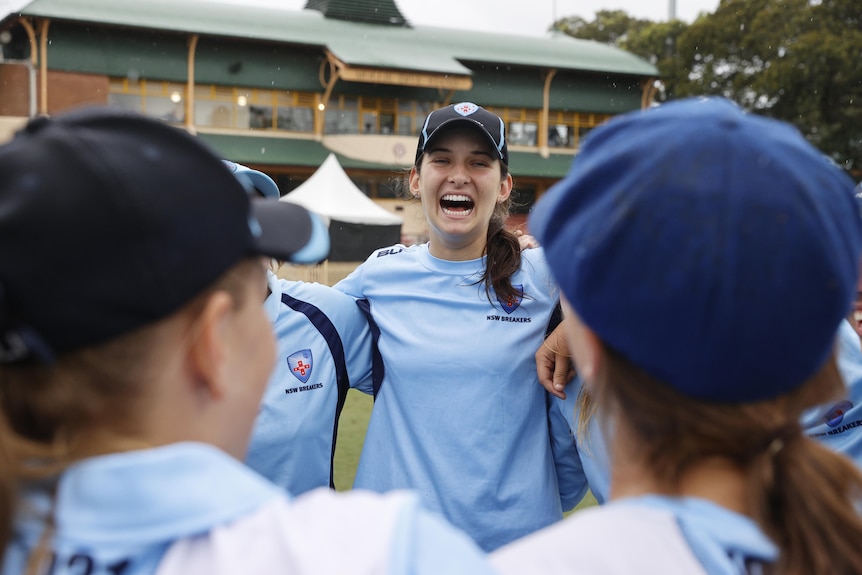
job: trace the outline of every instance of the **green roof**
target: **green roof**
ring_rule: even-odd
[[[510,170],[517,183],[517,177],[535,177],[559,179],[564,177],[568,172],[574,158],[574,154],[550,154],[548,158],[544,158],[537,153],[527,152],[510,152]]]
[[[292,166],[319,167],[332,151],[316,140],[259,136],[244,136],[208,133],[199,133],[198,136],[224,158],[241,163],[278,166]],[[568,171],[573,159],[573,154],[552,154],[547,158],[542,158],[538,153],[524,152],[510,152],[510,167],[514,177],[525,177],[562,178]],[[336,153],[339,163],[346,169],[362,169],[401,172],[406,168],[402,165],[367,162],[355,159]]]
[[[335,18],[350,21],[374,23],[383,25],[410,26],[393,0],[308,0],[306,8],[320,11],[328,18]]]
[[[473,62],[638,76],[658,76],[658,71],[654,66],[632,54],[607,45],[558,34],[540,37],[458,30],[424,26],[405,27],[354,22],[325,17],[320,11],[256,7],[252,9],[243,6],[202,0],[35,0],[20,10],[22,15],[81,22],[276,42],[326,48],[346,64],[409,71],[464,75],[472,74],[461,62]]]
[[[205,142],[223,158],[240,163],[260,164],[278,166],[292,166],[319,167],[332,151],[315,140],[291,138],[282,138],[262,136],[249,136],[206,133],[198,133],[198,137]],[[336,153],[339,163],[346,169],[364,169],[401,171],[404,167],[394,164],[384,164],[361,161]]]

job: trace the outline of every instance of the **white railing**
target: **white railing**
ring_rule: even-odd
[[[331,262],[327,260],[317,265],[303,265],[285,264],[280,267],[277,273],[279,277],[289,280],[320,283],[326,285],[331,286],[351,273],[361,262]]]

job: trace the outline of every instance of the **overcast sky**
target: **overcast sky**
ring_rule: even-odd
[[[576,15],[592,21],[597,10],[609,10],[620,9],[635,17],[659,21],[668,20],[670,0],[395,0],[406,18],[413,24],[532,35],[543,35],[555,19]],[[720,0],[675,0],[677,18],[690,22],[701,12],[714,12]],[[281,6],[288,9],[301,10],[305,5],[307,0],[218,0],[223,2],[247,5]]]
[[[668,20],[670,0],[395,0],[407,20],[414,24],[473,30],[492,31],[533,35],[543,35],[555,19],[576,15],[592,21],[597,10],[621,9],[633,16],[658,21]],[[714,12],[720,0],[675,0],[677,18],[690,22],[701,12]],[[306,5],[306,0],[218,0],[218,1],[246,6],[251,9],[254,5],[280,6],[286,9],[300,10]],[[4,14],[28,4],[30,0],[0,0],[0,9]]]

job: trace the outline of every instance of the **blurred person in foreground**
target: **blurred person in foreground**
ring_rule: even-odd
[[[549,191],[531,215],[530,228],[544,248],[563,295],[564,327],[577,370],[597,407],[610,454],[611,478],[610,503],[585,511],[497,551],[492,560],[502,573],[797,574],[862,572],[860,501],[862,476],[850,461],[805,435],[799,423],[803,411],[847,393],[835,361],[834,337],[855,296],[862,242],[862,223],[851,192],[853,183],[790,125],[748,114],[724,99],[691,99],[616,118],[590,134],[568,176]]]
[[[55,573],[172,574],[271,573],[276,566],[288,573],[489,573],[480,550],[464,535],[422,509],[411,494],[334,493],[326,488],[294,499],[241,463],[275,356],[273,331],[262,304],[267,292],[265,256],[291,260],[315,242],[313,219],[304,209],[275,201],[250,201],[247,192],[216,155],[189,134],[149,118],[108,109],[91,109],[32,121],[0,150],[0,531],[4,575]],[[375,546],[356,536],[361,531],[374,532]]]

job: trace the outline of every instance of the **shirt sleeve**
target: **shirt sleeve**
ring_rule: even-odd
[[[576,438],[574,431],[560,409],[558,402],[552,400],[548,397],[548,420],[550,441],[563,511],[568,511],[572,509],[582,500],[589,488],[589,484],[577,449]]]

